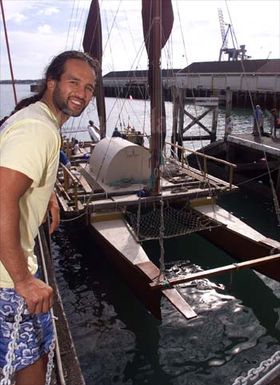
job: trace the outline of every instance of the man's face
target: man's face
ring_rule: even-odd
[[[68,117],[70,116],[77,117],[82,113],[89,103],[92,98],[93,98],[96,78],[94,71],[87,62],[77,59],[69,59],[65,64],[63,73],[59,81],[56,81],[52,97],[53,99],[53,104],[57,110],[61,112]]]

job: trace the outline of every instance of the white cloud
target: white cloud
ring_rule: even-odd
[[[40,10],[39,14],[45,15],[46,16],[50,16],[54,14],[58,14],[60,12],[58,8],[56,7],[48,7],[48,8],[41,10]]]
[[[7,21],[12,21],[18,24],[19,24],[23,21],[27,19],[22,13],[16,12],[17,13],[12,13],[8,15]]]
[[[280,2],[276,0],[259,1],[255,0],[216,0],[207,1],[197,0],[173,0],[174,24],[172,35],[163,52],[163,68],[167,62],[169,68],[181,68],[193,62],[217,60],[222,42],[217,8],[223,9],[225,23],[232,23],[239,44],[246,44],[247,52],[254,59],[265,59],[271,50],[270,58],[280,58],[279,28],[280,22]],[[46,0],[21,1],[13,0],[4,2],[9,37],[16,78],[37,78],[41,76],[41,71],[48,63],[51,56],[66,49],[81,49],[82,35],[84,28],[90,1]],[[147,69],[147,58],[143,43],[141,12],[141,1],[131,0],[122,2],[115,0],[100,0],[103,31],[103,49],[105,53],[103,60],[103,73],[113,70]],[[0,45],[1,55],[1,79],[9,78],[7,55],[1,28],[1,40]],[[110,42],[106,41],[110,33]]]
[[[38,28],[38,33],[43,34],[50,34],[52,33],[52,29],[50,25],[46,24],[42,25],[41,24]]]

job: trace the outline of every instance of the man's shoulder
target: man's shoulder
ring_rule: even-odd
[[[28,125],[29,128],[34,127],[38,128],[47,126],[51,127],[57,131],[57,125],[55,120],[49,115],[47,110],[47,106],[45,107],[44,103],[40,102],[36,102],[31,104],[28,106],[20,110],[11,116],[2,126],[3,132],[7,129],[8,131],[12,130],[16,128],[24,127]]]

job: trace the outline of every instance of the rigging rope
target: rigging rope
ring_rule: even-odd
[[[279,227],[280,225],[280,209],[279,202],[273,180],[271,175],[271,171],[268,163],[267,154],[264,148],[263,150],[263,154],[267,168],[267,173],[269,177],[269,182],[272,194],[275,211],[278,222]],[[253,111],[255,110],[254,105],[252,94],[252,93],[249,86],[245,68],[243,60],[241,59],[240,61],[243,74],[245,75],[244,79],[247,85],[250,103]],[[261,138],[261,132],[258,120],[256,118],[256,125],[258,133],[259,138]],[[233,26],[233,25],[230,12],[228,6],[227,2],[226,0],[226,5],[231,26]],[[238,47],[238,42],[234,31],[233,29],[233,34],[236,41]]]

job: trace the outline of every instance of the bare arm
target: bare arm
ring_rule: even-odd
[[[30,312],[35,313],[47,312],[53,304],[53,292],[52,288],[40,280],[32,276],[28,269],[27,260],[23,252],[20,241],[20,235],[19,222],[20,218],[19,203],[20,199],[31,185],[32,180],[25,175],[10,168],[0,167],[0,255],[0,259],[14,282],[16,292],[24,298]]]
[[[49,230],[50,235],[51,234],[55,231],[59,224],[60,220],[60,211],[58,202],[56,196],[54,192],[52,192],[49,202],[48,207],[48,209],[51,215],[51,222]]]

